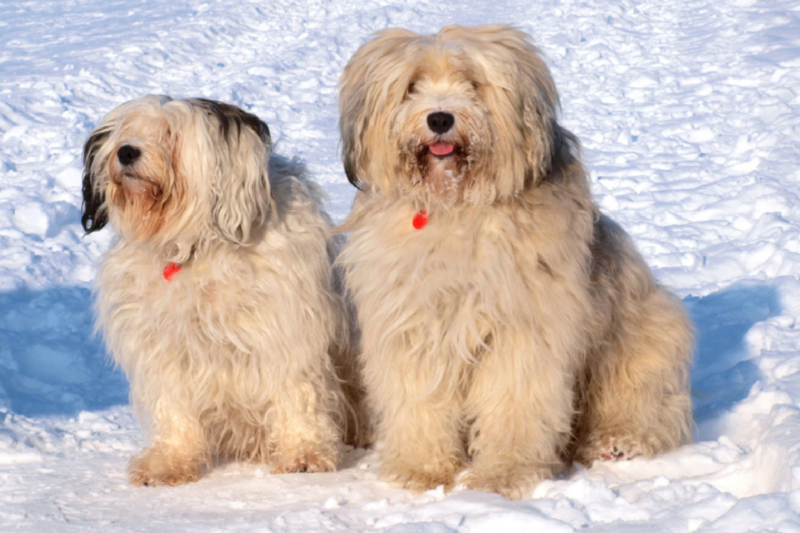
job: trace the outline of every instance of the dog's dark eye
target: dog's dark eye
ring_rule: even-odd
[[[414,81],[409,84],[406,91],[406,97],[416,92],[416,82]]]
[[[471,81],[471,83],[473,90],[477,92],[480,88],[480,84],[479,83],[475,81]]]

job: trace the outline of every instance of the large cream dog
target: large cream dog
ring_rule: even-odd
[[[151,443],[130,465],[130,479],[133,484],[172,485],[196,480],[204,466],[215,459],[231,458],[272,463],[274,472],[334,470],[338,458],[337,443],[348,429],[350,441],[358,441],[353,408],[339,381],[351,378],[355,368],[348,349],[349,335],[342,299],[335,289],[331,263],[333,251],[328,239],[329,221],[322,210],[318,191],[304,178],[302,165],[272,155],[269,129],[259,118],[230,105],[202,99],[174,100],[168,97],[150,96],[126,103],[108,114],[85,143],[84,205],[83,224],[88,234],[110,223],[118,239],[103,259],[96,281],[97,319],[111,353],[130,379],[132,401],[150,432]],[[358,393],[355,384],[349,380],[348,390]]]
[[[340,230],[350,235],[340,260],[346,268],[346,284],[356,303],[362,338],[362,362],[369,403],[375,411],[383,477],[418,491],[455,483],[458,472],[468,466],[461,479],[468,487],[519,498],[574,459],[589,464],[596,459],[618,459],[667,451],[688,440],[692,423],[688,375],[692,349],[692,330],[681,301],[658,285],[625,232],[595,208],[576,139],[557,122],[558,96],[550,72],[526,34],[506,26],[448,27],[429,37],[398,29],[382,31],[358,50],[341,78],[340,120],[346,176],[358,189],[352,213]]]

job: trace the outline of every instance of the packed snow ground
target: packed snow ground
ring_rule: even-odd
[[[361,1],[197,1],[44,0],[0,3],[0,432],[0,531],[389,531],[395,533],[452,533],[553,531],[800,532],[800,142],[800,6],[793,0],[625,0]],[[415,495],[377,481],[377,457],[372,451],[348,451],[338,473],[272,476],[264,466],[234,463],[217,469],[197,483],[177,488],[132,488],[125,480],[126,462],[144,441],[127,405],[127,384],[105,359],[102,345],[92,337],[91,286],[96,260],[112,240],[109,230],[84,238],[79,224],[82,142],[104,114],[123,101],[149,93],[210,97],[238,104],[268,121],[280,154],[302,157],[330,195],[329,208],[336,221],[346,216],[353,193],[342,172],[338,151],[336,92],[338,76],[349,57],[372,31],[396,25],[431,34],[449,22],[471,25],[490,22],[514,23],[532,34],[546,54],[562,96],[564,123],[582,139],[598,203],[632,234],[660,280],[685,298],[699,333],[694,379],[696,443],[654,459],[600,465],[539,485],[529,499],[511,503],[498,496],[462,490]]]

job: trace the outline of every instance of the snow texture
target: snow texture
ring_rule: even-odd
[[[346,1],[342,0],[204,1],[41,0],[0,2],[0,423],[0,531],[268,531],[272,532],[383,531],[394,533],[570,532],[578,530],[640,532],[800,532],[800,128],[800,8],[795,0],[558,0]],[[694,443],[659,457],[575,469],[563,478],[541,483],[526,501],[509,502],[496,495],[460,490],[416,495],[377,481],[377,457],[373,451],[348,450],[338,473],[271,475],[259,465],[229,463],[196,483],[176,488],[134,488],[126,483],[126,463],[144,440],[127,404],[127,385],[92,334],[91,287],[96,260],[113,238],[108,230],[84,238],[79,224],[82,143],[104,114],[121,102],[153,92],[229,100],[268,121],[280,154],[302,157],[329,194],[328,208],[338,222],[346,215],[354,192],[344,177],[338,152],[337,79],[348,58],[375,30],[397,26],[431,34],[447,23],[472,24],[512,22],[532,34],[547,56],[561,94],[564,124],[582,139],[599,206],[629,230],[659,279],[682,296],[697,326],[698,342],[693,381],[697,428]]]

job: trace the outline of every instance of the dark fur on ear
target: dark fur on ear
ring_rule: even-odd
[[[186,100],[191,104],[201,108],[216,118],[219,124],[223,139],[227,139],[232,125],[236,127],[236,132],[237,138],[241,133],[241,129],[245,126],[250,128],[270,147],[271,141],[269,126],[258,117],[235,106],[218,101],[200,98]]]
[[[94,169],[96,154],[111,132],[106,130],[94,130],[84,146],[83,154],[84,160],[84,167],[82,191],[83,195],[82,214],[81,221],[86,235],[101,229],[109,222],[105,204],[105,191],[98,188],[95,182]]]
[[[227,147],[229,154],[227,165],[218,168],[212,189],[212,217],[214,226],[223,239],[243,246],[255,241],[269,218],[272,204],[267,164],[272,148],[269,128],[261,119],[232,105],[205,99],[189,99],[187,103],[204,112],[218,124],[220,139]]]
[[[360,190],[362,190],[362,182],[358,178],[356,171],[357,165],[353,159],[353,157],[348,156],[347,148],[346,145],[343,149],[344,168],[346,176],[349,182],[355,187]]]
[[[579,161],[580,143],[576,136],[569,131],[559,125],[555,119],[551,119],[551,125],[550,129],[552,133],[551,152],[549,159],[549,167],[542,181],[548,181],[559,178],[568,168]]]
[[[346,119],[343,110],[340,119],[340,125],[342,148],[342,156],[344,169],[348,182],[361,191],[363,183],[358,177],[359,158],[361,157],[361,146],[362,142],[359,138],[367,127],[366,120],[359,124],[357,119]],[[366,105],[365,98],[366,89],[362,87],[356,90],[345,91],[349,86],[343,88],[340,98],[340,109],[346,109],[351,113],[360,111]]]

